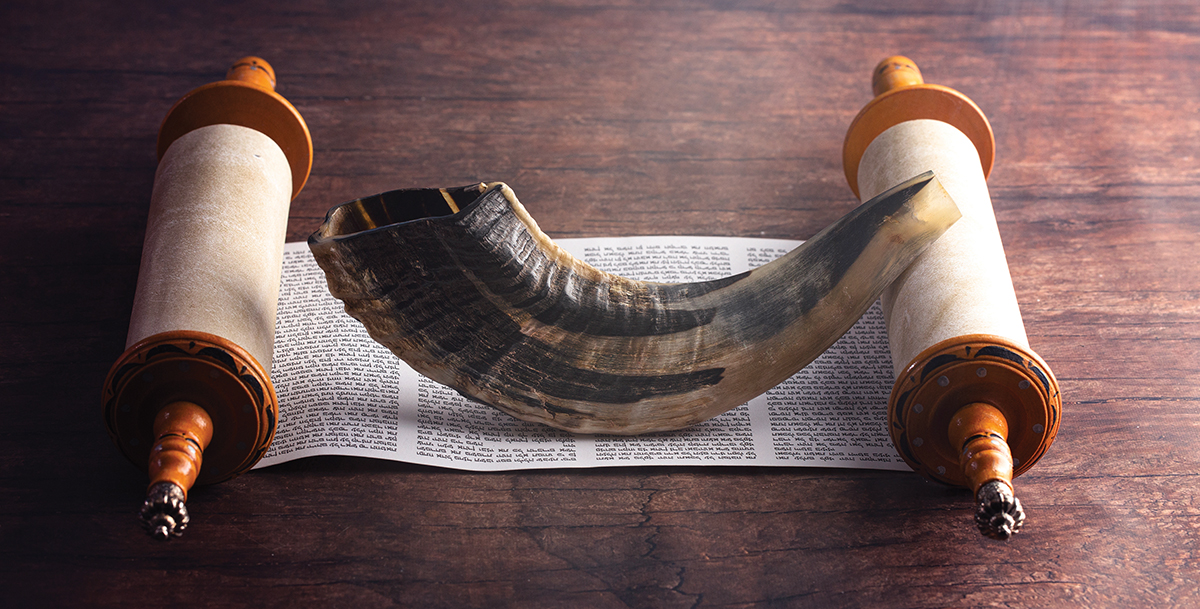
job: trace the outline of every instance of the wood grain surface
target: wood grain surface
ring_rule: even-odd
[[[6,0],[0,11],[0,606],[487,607],[1193,607],[1200,603],[1200,11],[1193,2],[958,2],[910,1],[506,2],[103,2]],[[316,458],[269,468],[191,494],[193,524],[182,539],[155,543],[134,522],[145,480],[113,447],[100,420],[100,387],[109,366],[123,350],[155,168],[155,140],[160,121],[178,96],[221,77],[232,60],[251,53],[268,59],[279,73],[279,91],[301,111],[312,131],[316,156],[311,179],[291,208],[289,240],[305,239],[334,204],[387,189],[506,180],[551,237],[670,234],[807,238],[855,204],[839,163],[844,130],[870,97],[869,72],[878,60],[899,52],[918,61],[928,82],[949,85],[975,99],[996,128],[997,156],[990,187],[1031,343],[1059,376],[1065,415],[1057,442],[1037,467],[1016,481],[1030,521],[1008,544],[983,539],[973,530],[968,496],[905,473],[814,469],[641,468],[476,474],[350,458]]]

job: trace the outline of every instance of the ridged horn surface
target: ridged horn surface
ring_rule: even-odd
[[[931,172],[908,181],[862,205],[780,259],[748,272],[706,282],[667,284],[631,280],[598,270],[572,256],[548,239],[505,184],[393,191],[334,207],[308,244],[326,275],[330,291],[374,338],[422,374],[516,417],[580,433],[634,434],[681,428],[718,415],[773,387],[806,366],[847,331],[918,254],[958,219],[960,213]]]

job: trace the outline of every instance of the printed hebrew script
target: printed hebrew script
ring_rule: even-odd
[[[289,243],[285,248],[272,373],[281,409],[275,439],[258,468],[315,455],[361,456],[477,471],[614,466],[671,465],[808,466],[899,470],[908,469],[892,446],[886,428],[887,399],[893,383],[891,358],[880,304],[876,303],[845,336],[814,362],[784,383],[724,414],[687,429],[639,436],[576,435],[520,420],[469,399],[417,373],[371,338],[328,292],[324,276],[304,243]],[[556,240],[562,247],[596,267],[634,279],[668,282],[716,279],[768,263],[801,243],[796,241],[745,238],[672,236]]]

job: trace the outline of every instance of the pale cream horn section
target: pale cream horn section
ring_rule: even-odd
[[[1028,348],[1028,340],[1020,314],[986,182],[975,146],[961,131],[946,123],[934,120],[916,120],[900,123],[883,132],[867,147],[858,169],[858,187],[864,201],[903,181],[928,170],[933,170],[962,213],[962,218],[926,250],[895,283],[884,292],[881,299],[889,334],[895,372],[898,376],[920,352],[944,339],[971,334],[1000,335]]]
[[[269,136],[250,128],[221,124],[196,129],[174,141],[163,157],[157,170],[127,344],[127,348],[147,337],[164,331],[187,330],[206,332],[228,339],[247,350],[268,371],[271,366],[276,309],[292,184],[291,168],[282,150]]]

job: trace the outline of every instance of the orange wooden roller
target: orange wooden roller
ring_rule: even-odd
[[[844,171],[855,194],[866,199],[911,176],[933,170],[964,216],[936,242],[881,296],[897,378],[889,402],[889,432],[898,451],[913,469],[934,480],[971,489],[977,500],[976,522],[984,535],[1004,540],[1020,529],[1026,517],[1013,489],[1012,478],[1026,471],[1046,453],[1058,430],[1062,406],[1058,384],[1046,363],[1029,347],[986,184],[994,160],[994,137],[988,120],[978,106],[959,91],[925,83],[915,62],[896,55],[880,62],[872,75],[874,97],[850,124],[843,150]]]
[[[278,406],[270,377],[275,317],[289,205],[307,180],[312,162],[312,143],[306,124],[294,107],[274,91],[275,75],[270,65],[258,57],[237,60],[224,80],[199,87],[178,100],[164,119],[158,138],[159,159],[126,349],[110,369],[102,394],[105,423],[114,442],[130,460],[150,474],[150,486],[141,513],[143,525],[157,538],[179,535],[190,520],[185,503],[191,485],[219,482],[247,471],[263,456],[274,435]]]

